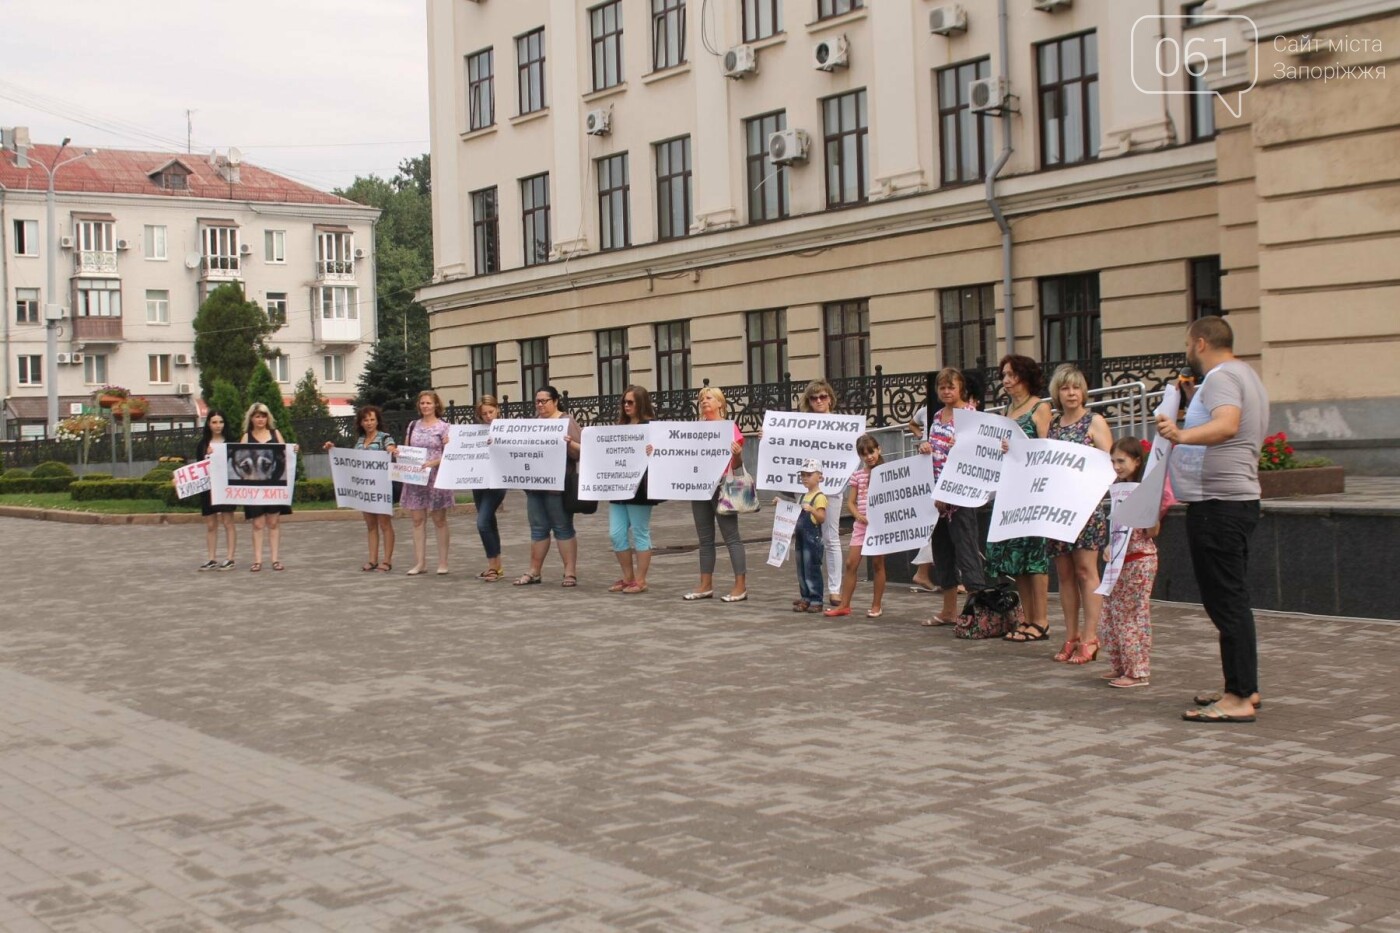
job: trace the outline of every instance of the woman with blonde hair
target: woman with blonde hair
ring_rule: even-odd
[[[435,483],[443,452],[448,441],[449,427],[441,418],[444,408],[441,398],[433,389],[419,392],[415,404],[420,417],[409,424],[405,435],[404,446],[425,449],[425,465],[430,468],[428,483],[424,486],[405,483],[400,504],[411,516],[414,556],[414,565],[406,575],[422,575],[426,569],[426,525],[430,516],[435,528],[438,560],[437,575],[449,573],[448,562],[450,532],[447,522],[447,510],[455,504],[455,494],[450,490],[436,488]]]
[[[843,555],[841,551],[840,526],[842,507],[841,496],[830,497],[822,528],[823,551],[827,583],[827,601],[829,605],[836,606],[842,604]],[[799,401],[799,411],[806,413],[835,414],[836,395],[833,388],[826,380],[812,380],[806,387]]]
[[[686,594],[683,598],[688,601],[714,598],[713,579],[716,560],[716,541],[715,530],[717,525],[728,551],[736,580],[729,594],[721,597],[723,602],[735,602],[747,600],[746,575],[746,554],[739,532],[737,515],[719,515],[718,509],[719,483],[709,499],[692,501],[692,510],[699,543],[700,580],[698,588]],[[722,391],[715,387],[708,386],[700,390],[698,397],[699,421],[724,420],[727,410],[727,402]],[[743,436],[736,424],[731,445],[731,460],[725,471],[725,476],[742,465]]]
[[[280,561],[280,516],[292,513],[290,505],[257,506],[249,505],[244,507],[245,519],[252,521],[252,543],[254,560],[249,569],[253,572],[261,571],[262,563],[264,531],[266,530],[272,558],[271,568],[275,571],[282,571],[286,568]],[[240,443],[273,444],[284,444],[285,442],[267,405],[256,401],[246,410]]]
[[[478,574],[478,578],[486,582],[496,582],[504,576],[501,554],[502,548],[496,513],[505,498],[506,492],[500,489],[482,489],[471,491],[476,511],[476,524],[488,562],[487,568]],[[483,394],[474,406],[478,424],[489,425],[500,415],[500,404],[494,395]]]

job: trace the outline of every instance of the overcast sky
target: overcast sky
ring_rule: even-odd
[[[358,175],[392,175],[401,159],[429,151],[425,0],[28,0],[3,0],[0,30],[0,126],[29,126],[34,143],[56,143],[68,135],[76,146],[185,151],[187,109],[193,111],[193,152],[241,148],[245,160],[323,189],[347,185]]]

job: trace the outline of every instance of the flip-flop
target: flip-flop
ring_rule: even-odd
[[[909,586],[909,592],[914,593],[932,594],[938,592],[938,591],[932,588],[916,584]]]
[[[1196,704],[1201,707],[1212,705],[1220,701],[1223,697],[1223,693],[1219,691],[1197,694],[1193,699]],[[1262,708],[1262,698],[1252,704],[1256,710]]]
[[[951,625],[955,623],[955,619],[947,619],[940,616],[935,616],[921,622],[921,625],[927,627],[937,627]]]
[[[1187,711],[1182,713],[1182,719],[1189,722],[1212,723],[1252,723],[1256,721],[1256,717],[1252,714],[1247,716],[1237,716],[1224,712],[1217,704],[1213,703],[1200,709]]]

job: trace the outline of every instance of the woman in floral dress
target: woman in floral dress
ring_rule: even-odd
[[[433,389],[419,392],[416,403],[419,418],[409,424],[403,446],[423,448],[426,452],[425,463],[430,469],[428,485],[405,484],[400,504],[411,516],[414,553],[414,565],[406,574],[418,576],[426,571],[426,524],[430,516],[436,532],[438,564],[437,575],[447,575],[450,534],[447,522],[447,510],[456,503],[453,490],[435,488],[435,484],[442,455],[448,440],[449,425],[440,418],[445,408],[440,397]]]

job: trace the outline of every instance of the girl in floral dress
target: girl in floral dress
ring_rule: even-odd
[[[1151,641],[1150,600],[1158,565],[1155,539],[1161,528],[1160,523],[1148,529],[1138,528],[1131,531],[1121,572],[1112,590],[1104,599],[1100,636],[1110,663],[1109,686],[1117,688],[1147,687],[1149,682]],[[1141,441],[1126,436],[1115,442],[1111,450],[1112,463],[1119,482],[1141,482],[1144,467],[1144,451]]]

